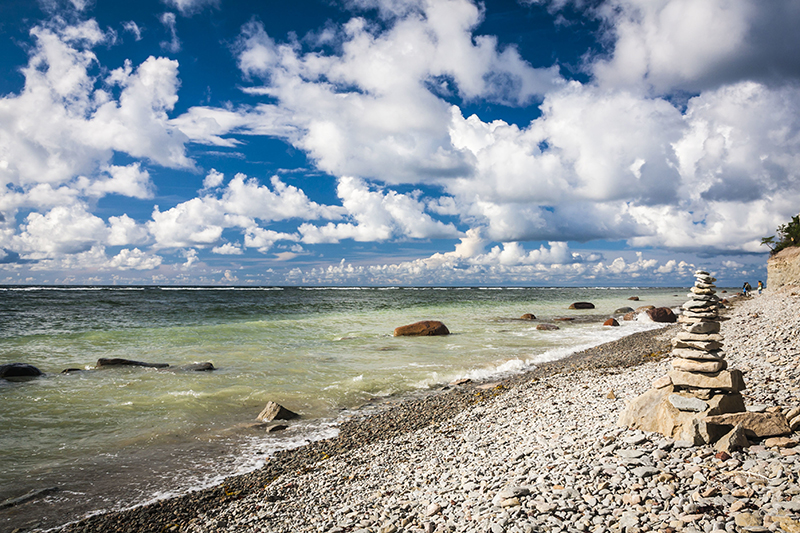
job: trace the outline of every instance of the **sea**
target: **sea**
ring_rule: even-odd
[[[0,364],[18,362],[33,364],[46,375],[22,382],[0,380],[0,532],[18,527],[46,529],[96,513],[127,508],[220,483],[225,477],[254,470],[276,451],[335,436],[342,420],[369,414],[387,402],[434,391],[457,379],[488,380],[528,370],[542,363],[637,332],[662,326],[644,317],[612,328],[601,324],[620,307],[650,305],[676,307],[686,300],[686,288],[608,287],[181,287],[166,286],[120,287],[0,286]],[[250,427],[269,400],[302,415],[284,431],[273,433]],[[394,327],[427,319],[443,321],[452,333],[443,337],[393,337]],[[171,365],[167,368],[121,367],[94,369],[98,358],[119,358]],[[27,503],[3,508],[2,501],[51,487],[58,489]],[[196,362],[211,362],[217,370],[202,373],[181,368]],[[569,304],[580,301],[593,302],[594,310],[568,310]],[[556,331],[537,331],[537,323],[557,323]],[[535,314],[536,321],[519,320],[525,312]]]

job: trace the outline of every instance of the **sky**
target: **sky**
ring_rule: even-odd
[[[405,0],[310,0],[253,2],[236,0],[0,0],[0,284],[684,286],[698,267],[715,273],[722,287],[766,279],[767,251],[760,241],[800,212],[800,2],[793,0]]]

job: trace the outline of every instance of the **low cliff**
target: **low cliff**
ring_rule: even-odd
[[[790,247],[784,249],[770,257],[767,264],[767,287],[771,289],[776,289],[783,286],[788,285],[800,286],[800,247]]]

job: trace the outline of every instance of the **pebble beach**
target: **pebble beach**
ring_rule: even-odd
[[[338,437],[274,455],[261,470],[229,479],[220,486],[116,513],[95,516],[61,528],[63,532],[179,531],[196,533],[217,532],[477,532],[590,531],[594,532],[695,531],[800,531],[800,455],[795,447],[800,435],[780,440],[751,440],[751,447],[723,455],[711,446],[698,446],[616,426],[624,406],[667,372],[673,326],[635,334],[497,382],[454,385],[422,398],[404,401],[367,418],[343,423]],[[721,328],[729,364],[743,371],[747,387],[743,394],[748,410],[789,409],[800,406],[800,315],[796,310],[800,297],[786,289],[737,300],[726,312]]]

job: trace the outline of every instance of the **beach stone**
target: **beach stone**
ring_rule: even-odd
[[[642,478],[654,476],[660,472],[657,468],[645,466],[633,468],[632,473],[638,477]]]
[[[617,320],[613,318],[608,318],[603,324],[603,326],[618,326],[620,325],[618,321]]]
[[[791,448],[796,446],[798,442],[796,439],[785,437],[773,437],[765,440],[763,444],[766,447]]]
[[[690,289],[691,293],[699,295],[712,295],[716,293],[716,291],[710,288],[703,288],[693,287]]]
[[[686,310],[690,310],[691,309],[695,310],[706,309],[717,309],[717,303],[712,300],[696,300],[692,299],[684,303],[681,307]]]
[[[709,406],[705,401],[692,397],[688,397],[676,394],[672,394],[667,397],[669,401],[677,410],[700,413],[707,410]]]
[[[637,296],[632,296],[628,298],[628,300],[633,301],[639,301],[639,297]]]
[[[748,447],[750,445],[745,433],[744,429],[741,424],[737,424],[727,433],[718,440],[715,445],[715,449],[719,452],[730,454],[735,451]]]
[[[289,420],[299,418],[299,414],[295,413],[275,402],[269,400],[262,412],[258,415],[257,420],[267,422],[274,420]]]
[[[760,514],[747,512],[743,512],[735,515],[734,519],[736,526],[742,528],[746,528],[761,527],[763,524],[763,519]]]
[[[786,435],[792,433],[785,416],[781,413],[764,413],[740,412],[710,416],[706,418],[707,423],[715,425],[726,426],[734,426],[740,424],[743,428],[748,436],[763,437],[769,437]]]
[[[623,307],[616,309],[613,314],[625,314],[636,311],[633,308],[629,307]]]
[[[708,352],[721,349],[723,345],[720,341],[698,340],[684,340],[676,337],[671,341],[674,348],[689,348]]]
[[[634,311],[628,313],[623,316],[623,320],[628,321],[636,320],[635,319],[636,317],[638,313],[637,313]]]
[[[652,387],[656,389],[663,388],[672,385],[672,381],[668,374],[657,379],[652,382]]]
[[[595,308],[594,304],[593,304],[589,302],[575,302],[575,303],[570,304],[569,309],[593,309]]]
[[[113,366],[131,366],[157,368],[166,368],[170,366],[168,363],[150,363],[138,361],[119,358],[101,358],[97,360],[95,367],[99,368]]]
[[[720,330],[720,323],[715,321],[700,321],[696,322],[686,323],[682,325],[685,332],[692,333],[718,333]],[[688,318],[685,320],[701,320],[699,319],[692,319]],[[679,316],[678,322],[683,322],[680,318]]]
[[[682,315],[686,317],[696,318],[715,319],[719,317],[719,312],[715,309],[711,310],[684,310]]]
[[[530,313],[525,313],[519,318],[522,320],[536,320],[536,316],[534,314]]]
[[[652,321],[659,323],[673,323],[677,321],[677,317],[670,308],[666,307],[658,307],[656,308],[650,309],[646,312]]]
[[[668,371],[668,373],[674,385],[680,387],[707,389],[716,389],[725,391],[738,392],[746,388],[741,371],[736,369],[725,370],[715,373],[694,373],[675,370]]]
[[[723,360],[714,360],[702,361],[693,359],[675,358],[671,360],[671,367],[676,370],[687,372],[714,373],[727,369],[727,361]]]
[[[394,332],[394,336],[440,336],[449,335],[450,333],[447,327],[441,321],[425,320],[411,324],[395,328]]]
[[[23,378],[21,379],[36,377],[43,375],[43,374],[39,369],[32,365],[25,363],[9,363],[7,364],[0,365],[0,378],[12,381],[16,379]]]
[[[723,342],[723,337],[718,333],[691,333],[682,329],[676,334],[675,339],[685,341],[696,341],[707,342],[714,341]]]
[[[560,329],[557,325],[553,324],[538,324],[536,327],[537,330],[547,331],[551,331]]]
[[[687,359],[693,359],[703,361],[719,361],[725,358],[725,353],[720,350],[705,351],[693,348],[677,348],[672,350],[672,356]]]

